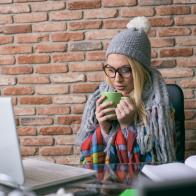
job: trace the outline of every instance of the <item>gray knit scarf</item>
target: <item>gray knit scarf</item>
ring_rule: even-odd
[[[137,142],[140,148],[142,154],[149,152],[151,153],[153,162],[157,161],[162,162],[170,162],[175,160],[175,152],[174,147],[173,136],[175,128],[174,121],[171,117],[170,112],[170,108],[168,94],[166,85],[162,78],[160,74],[157,70],[151,68],[150,73],[151,71],[152,84],[146,83],[142,94],[142,99],[144,103],[147,114],[147,125],[144,129],[144,125],[135,121],[134,125],[137,131]],[[95,114],[96,106],[96,101],[100,96],[101,91],[113,91],[115,90],[103,81],[99,86],[99,87],[89,98],[86,104],[83,115],[82,120],[81,126],[77,136],[77,143],[80,144],[88,137],[89,133],[95,130],[98,124]]]

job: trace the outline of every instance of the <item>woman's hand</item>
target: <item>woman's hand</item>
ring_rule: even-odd
[[[133,122],[136,108],[135,104],[131,101],[129,97],[123,97],[120,102],[117,106],[117,107],[115,111],[116,111],[117,118],[120,125],[121,129],[126,128]]]
[[[106,98],[105,96],[101,96],[96,102],[96,117],[98,121],[101,128],[107,133],[109,133],[110,130],[112,126],[112,124],[111,120],[112,120],[116,119],[115,108],[110,107],[112,106],[112,102],[103,103],[104,99]]]

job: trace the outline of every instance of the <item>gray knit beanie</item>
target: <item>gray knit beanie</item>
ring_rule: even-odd
[[[147,34],[150,28],[150,24],[146,17],[136,17],[127,24],[127,29],[119,33],[115,36],[114,36],[109,45],[107,49],[106,55],[108,58],[108,55],[113,54],[122,54],[128,57],[130,57],[134,59],[147,68],[150,66],[151,58],[151,45],[149,40]]]

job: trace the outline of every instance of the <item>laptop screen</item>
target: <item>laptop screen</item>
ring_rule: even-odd
[[[11,97],[0,97],[0,160],[0,182],[10,185],[10,183],[16,183],[20,185],[24,183],[24,178],[23,169],[19,145],[16,129],[14,116]]]

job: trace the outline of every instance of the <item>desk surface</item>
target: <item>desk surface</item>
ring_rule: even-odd
[[[91,165],[84,165],[83,167],[90,169],[92,169],[96,171],[96,177],[92,177],[81,180],[78,180],[73,182],[61,184],[45,188],[36,191],[34,192],[38,195],[51,195],[49,196],[55,195],[55,194],[59,188],[64,188],[66,192],[70,192],[75,193],[73,194],[77,196],[82,195],[88,196],[86,195],[120,195],[125,189],[130,188],[134,188],[136,180],[138,179],[138,175],[140,175],[141,168],[143,167],[143,164],[106,164],[95,164]],[[1,190],[8,193],[11,189],[7,187],[6,187],[1,186],[0,189]],[[73,165],[76,166],[81,167],[81,165]]]

